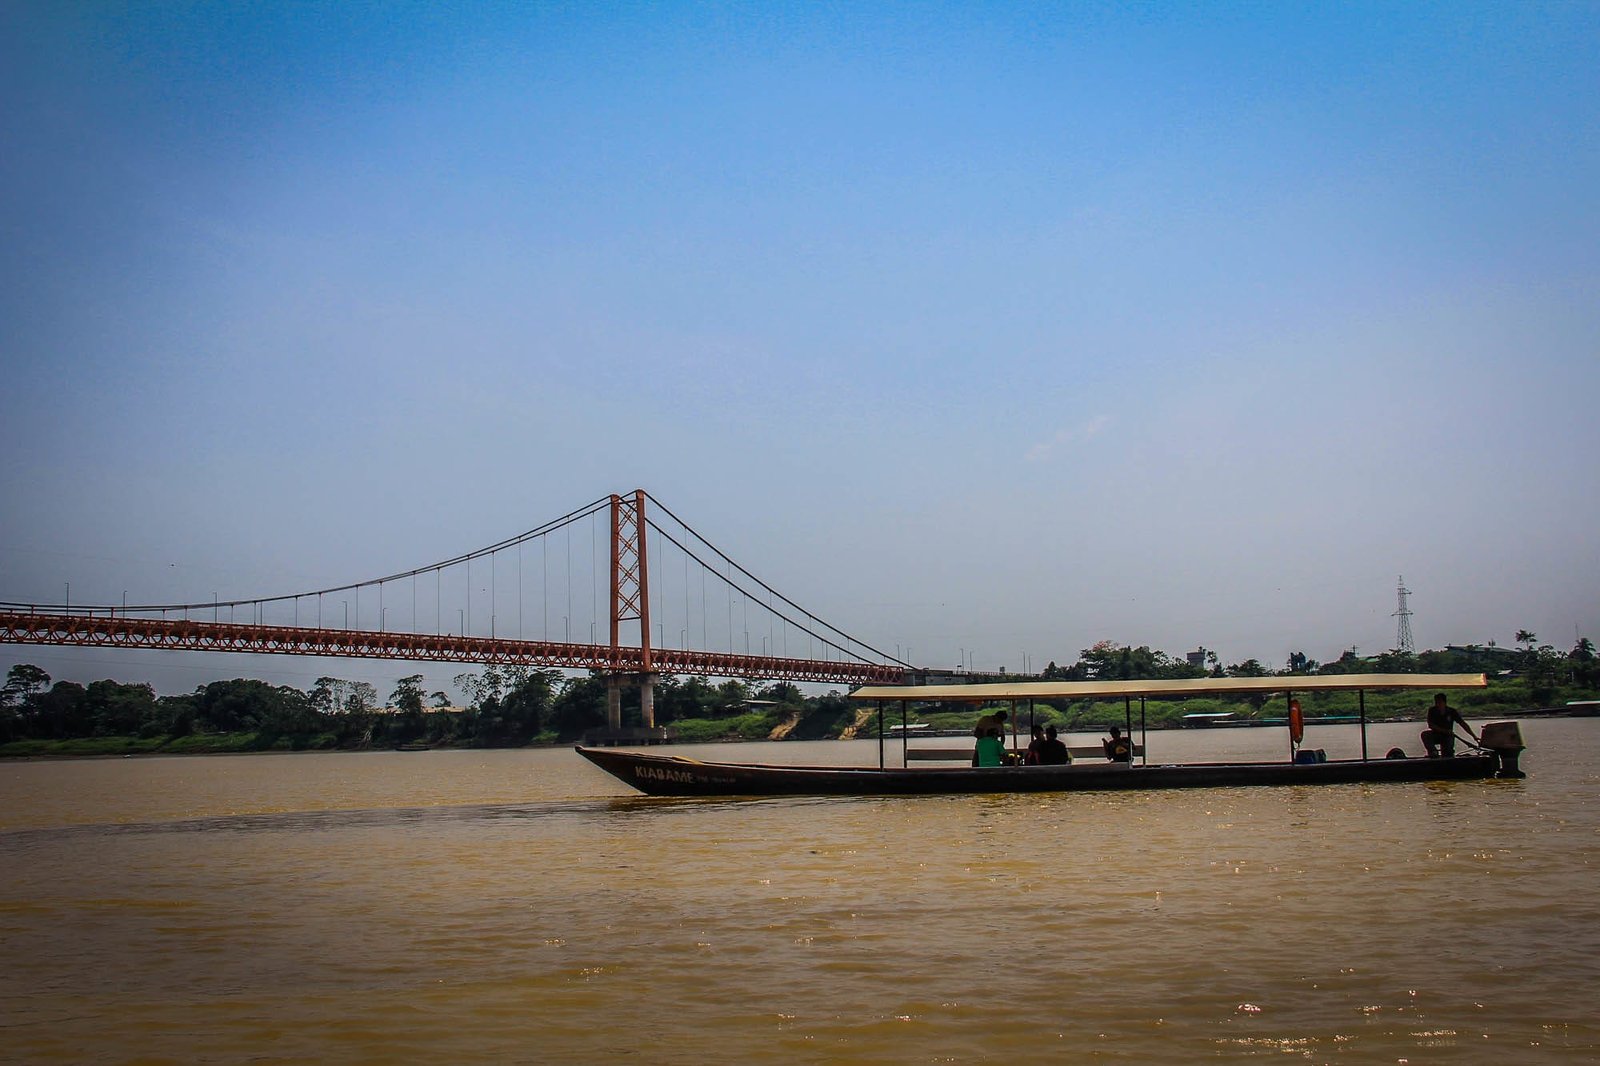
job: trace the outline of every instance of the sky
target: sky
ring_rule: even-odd
[[[1324,660],[1394,646],[1397,579],[1404,575],[1418,648],[1537,635],[1561,648],[1600,634],[1600,63],[1600,4],[830,4],[18,3],[0,7],[0,599],[34,603],[242,599],[334,585],[423,565],[512,536],[609,493],[645,488],[768,583],[829,622],[927,666],[1038,667],[1104,640],[1281,664],[1293,650]],[[37,662],[59,679],[149,681],[165,693],[229,675],[307,686],[318,676],[397,678],[413,665],[0,646],[0,666]],[[440,686],[461,667],[427,665]]]

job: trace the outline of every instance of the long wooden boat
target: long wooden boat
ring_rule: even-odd
[[[579,746],[578,753],[622,781],[648,794],[677,796],[888,795],[1049,792],[1261,785],[1301,785],[1364,782],[1410,782],[1494,777],[1500,762],[1493,754],[1433,759],[1343,760],[1304,764],[1280,763],[1145,765],[1116,764],[982,768],[960,767],[895,768],[790,766],[700,761],[682,757]]]
[[[1026,682],[1006,685],[884,686],[856,690],[854,698],[879,702],[879,766],[794,766],[700,760],[665,754],[577,746],[578,754],[625,783],[647,794],[670,796],[883,795],[1010,793],[1287,785],[1406,782],[1523,776],[1516,763],[1523,748],[1516,723],[1499,723],[1484,727],[1485,748],[1479,753],[1443,758],[1370,758],[1324,761],[1297,759],[1299,705],[1291,699],[1291,738],[1285,762],[1140,764],[1082,761],[1066,766],[951,767],[911,766],[905,738],[900,736],[902,766],[888,766],[883,723],[884,704],[930,701],[987,704],[1028,700],[1123,697],[1131,719],[1131,697],[1274,692],[1483,687],[1485,677],[1478,675],[1339,675],[1335,677],[1254,678],[1127,682]],[[1365,754],[1365,714],[1361,718]]]

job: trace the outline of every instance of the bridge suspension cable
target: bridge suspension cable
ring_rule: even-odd
[[[296,593],[238,599],[144,604],[34,604],[12,601],[0,601],[0,607],[14,608],[33,607],[62,611],[66,613],[107,611],[135,613],[191,611],[282,603],[360,590],[443,570],[479,559],[543,536],[605,509],[609,504],[609,497],[603,497],[563,516],[493,544],[434,563],[380,577]]]
[[[767,604],[763,605],[773,616],[815,637],[819,642],[847,657],[864,661],[870,661],[855,649],[861,649],[883,662],[910,668],[908,664],[894,656],[880,650],[826,622],[788,598],[734,560],[647,491],[646,496],[652,504],[730,568],[738,573],[787,607],[803,616],[811,626]],[[747,599],[751,599],[747,589],[721,574],[702,557],[655,521],[647,518],[649,527],[673,544],[708,572],[714,574]]]

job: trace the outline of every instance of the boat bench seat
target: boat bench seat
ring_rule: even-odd
[[[964,747],[917,748],[913,746],[906,751],[908,761],[953,761],[970,762],[973,755],[973,747],[969,745]],[[1067,747],[1073,761],[1109,762],[1105,758],[1103,748],[1098,745],[1077,745]],[[1142,756],[1144,752],[1143,745],[1134,744],[1134,756]]]

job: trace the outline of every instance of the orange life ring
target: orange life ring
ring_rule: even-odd
[[[1288,722],[1291,741],[1297,745],[1302,742],[1304,730],[1304,720],[1301,706],[1298,699],[1290,699]]]

